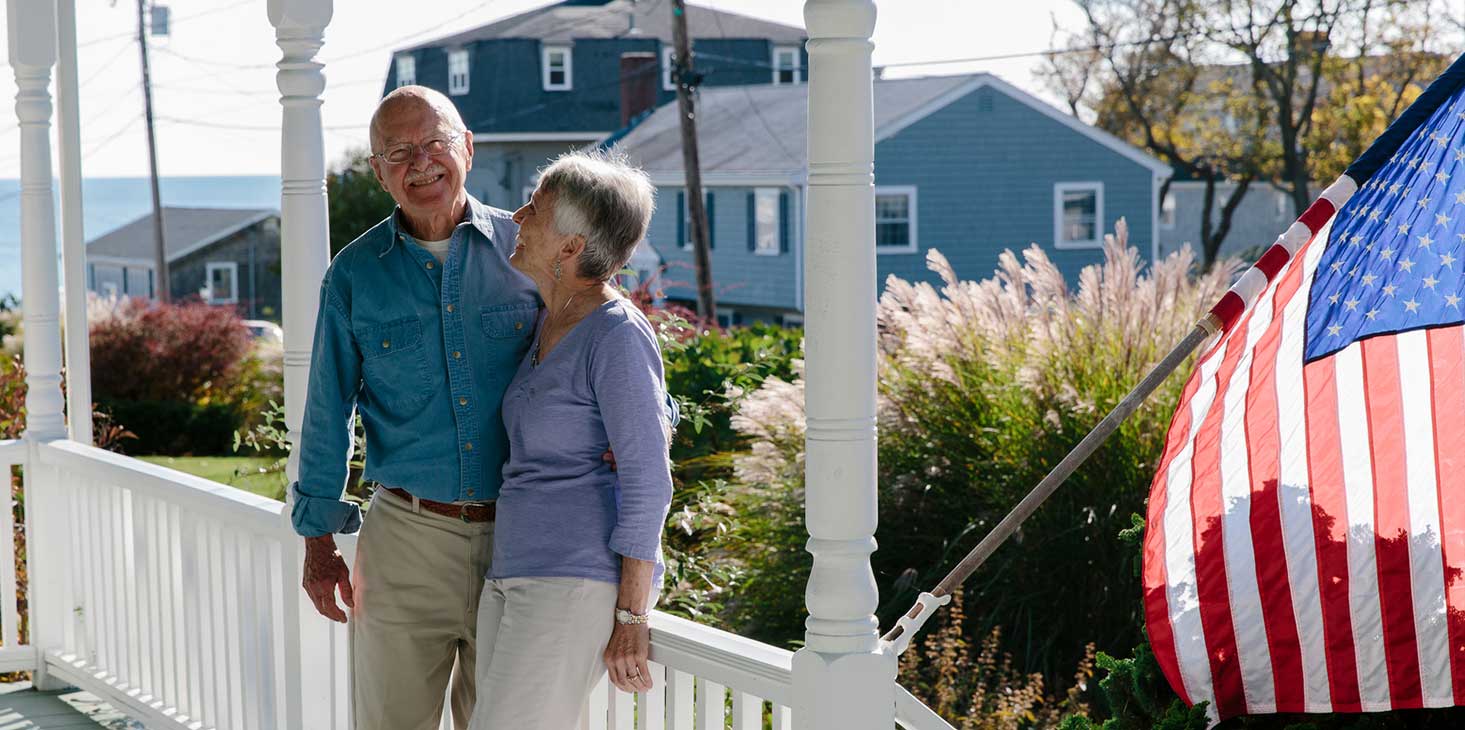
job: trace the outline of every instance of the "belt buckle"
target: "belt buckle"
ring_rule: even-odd
[[[463,523],[470,523],[470,521],[467,512],[468,508],[472,505],[464,504],[460,506],[460,512],[459,516]]]

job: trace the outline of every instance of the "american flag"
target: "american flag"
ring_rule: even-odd
[[[1463,56],[1301,217],[1211,311],[1223,334],[1198,360],[1174,416],[1149,501],[1143,572],[1146,623],[1156,658],[1172,686],[1188,703],[1209,702],[1213,719],[1276,712],[1364,712],[1465,704],[1465,394],[1465,93]]]

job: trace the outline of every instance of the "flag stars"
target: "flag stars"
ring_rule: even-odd
[[[1465,204],[1465,189],[1462,189],[1462,191],[1456,195],[1454,200],[1458,204]]]
[[[1361,277],[1361,280],[1364,285],[1372,285],[1378,277],[1372,273],[1368,273]]]
[[[1330,270],[1335,273],[1341,272],[1344,263],[1341,259],[1333,262],[1330,267]]]
[[[1458,311],[1461,298],[1454,294],[1445,295],[1445,300],[1448,306],[1456,308]]]
[[[1436,221],[1436,225],[1441,226],[1447,226],[1451,223],[1451,219],[1446,215],[1442,213],[1438,213],[1435,215]]]
[[[1415,264],[1411,259],[1405,258],[1400,260],[1398,265],[1401,270],[1412,273],[1412,269]]]
[[[1406,222],[1398,225],[1397,229],[1400,235],[1408,235],[1410,228],[1410,224]]]
[[[1420,303],[1413,299],[1402,302],[1408,313],[1417,313]]]
[[[1337,304],[1340,298],[1340,294],[1336,292],[1331,295],[1328,298],[1329,303],[1335,305]]]
[[[1440,261],[1442,268],[1451,268],[1456,259],[1452,254],[1447,252],[1441,256]]]
[[[1394,255],[1395,252],[1392,248],[1386,247],[1379,252],[1379,256],[1384,259],[1387,260],[1391,259]]]
[[[1431,201],[1431,199],[1427,196],[1426,196],[1417,201],[1417,206],[1422,209],[1428,207]]]
[[[1423,279],[1423,283],[1425,287],[1431,290],[1434,290],[1434,288],[1438,283],[1440,281],[1432,276],[1427,276]]]
[[[1344,301],[1345,308],[1350,311],[1356,310],[1360,302],[1361,301],[1355,298],[1352,298]]]
[[[1405,163],[1407,168],[1411,170],[1414,170],[1418,168],[1420,162],[1419,158],[1411,158]]]
[[[1353,234],[1349,240],[1349,245],[1353,246],[1357,246],[1362,243],[1363,237],[1359,234]]]
[[[1465,148],[1458,148],[1454,150],[1454,158],[1456,162],[1465,162]]]
[[[1397,290],[1397,286],[1393,284],[1387,284],[1381,289],[1386,296],[1393,297]]]
[[[1379,312],[1380,311],[1376,308],[1368,310],[1369,311],[1365,312],[1365,316],[1368,320],[1372,321],[1376,319]]]
[[[1394,183],[1390,185],[1389,190],[1389,194],[1398,194],[1402,188],[1402,185],[1399,183]]]
[[[1435,174],[1436,181],[1443,185],[1449,179],[1450,175],[1442,170]]]
[[[1370,211],[1368,218],[1370,222],[1374,222],[1380,219],[1380,212],[1376,209]]]
[[[1427,234],[1416,237],[1418,238],[1420,248],[1427,248],[1431,246],[1434,240]]]
[[[1341,331],[1341,326],[1335,323],[1327,327],[1327,333],[1329,336],[1338,337]]]

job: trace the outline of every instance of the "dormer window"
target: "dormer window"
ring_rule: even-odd
[[[663,90],[671,91],[675,91],[677,87],[675,80],[675,49],[670,46],[663,46],[661,49],[661,70],[662,86]]]
[[[450,95],[463,95],[468,93],[470,87],[469,54],[468,50],[453,50],[448,52],[448,89]]]
[[[772,84],[797,84],[802,82],[802,71],[800,49],[796,46],[776,46],[773,51],[773,73]]]
[[[396,86],[399,88],[405,86],[416,84],[415,73],[415,58],[410,55],[404,55],[396,57]]]
[[[544,46],[542,53],[542,70],[543,90],[550,91],[570,90],[572,86],[572,62],[571,49],[566,46]]]

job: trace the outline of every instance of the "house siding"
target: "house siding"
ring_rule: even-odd
[[[991,88],[980,88],[878,143],[875,149],[875,181],[877,186],[915,186],[918,191],[918,252],[890,253],[876,257],[880,289],[889,276],[938,284],[939,278],[926,267],[926,252],[933,248],[940,249],[963,280],[990,277],[1003,250],[1021,251],[1033,243],[1039,244],[1072,285],[1083,266],[1103,261],[1101,249],[1059,249],[1054,246],[1054,183],[1099,181],[1104,184],[1102,229],[1111,233],[1116,220],[1126,218],[1130,232],[1129,242],[1148,260],[1151,250],[1154,185],[1153,171],[1040,112]]]
[[[1278,238],[1298,217],[1290,196],[1265,183],[1253,183],[1232,215],[1230,231],[1220,247],[1219,257],[1243,257],[1248,265]],[[1204,183],[1187,181],[1172,183],[1169,193],[1175,200],[1175,218],[1173,227],[1160,226],[1160,254],[1164,257],[1188,244],[1200,259],[1200,234],[1204,193]],[[1219,221],[1219,210],[1231,193],[1233,185],[1223,184],[1217,186],[1212,222]]]
[[[714,197],[711,263],[718,307],[749,307],[780,311],[802,310],[802,303],[797,300],[796,260],[799,250],[792,242],[798,228],[798,204],[789,205],[790,250],[774,255],[760,255],[749,250],[748,225],[750,187],[707,187],[707,191]],[[696,299],[694,252],[689,248],[684,250],[677,239],[679,210],[677,200],[683,189],[678,187],[663,187],[658,190],[657,208],[648,230],[648,241],[661,256],[667,269],[661,278],[665,295],[670,299],[691,301]],[[794,190],[783,188],[792,197],[797,196]]]
[[[282,300],[279,220],[271,217],[204,248],[169,263],[170,292],[176,301],[199,296],[205,287],[207,263],[234,262],[237,266],[237,309],[241,316],[252,319],[263,319],[280,322]]]
[[[675,92],[660,88],[661,42],[655,38],[583,39],[571,43],[572,70],[570,91],[545,91],[542,86],[541,43],[538,39],[498,39],[474,42],[461,47],[469,51],[469,94],[450,96],[471,131],[481,133],[609,132],[620,128],[620,56],[630,52],[652,52],[658,57],[657,106],[675,101]],[[706,86],[772,83],[772,42],[766,39],[696,39],[693,46],[696,68]],[[460,47],[433,47],[402,53],[414,57],[416,83],[448,94],[448,53]],[[383,95],[396,87],[395,55],[388,69]],[[801,50],[803,68],[807,74],[807,54]]]
[[[523,205],[523,188],[535,184],[539,170],[560,154],[583,147],[588,143],[570,142],[474,142],[475,153],[472,165],[464,183],[468,192],[487,205],[512,211]]]

